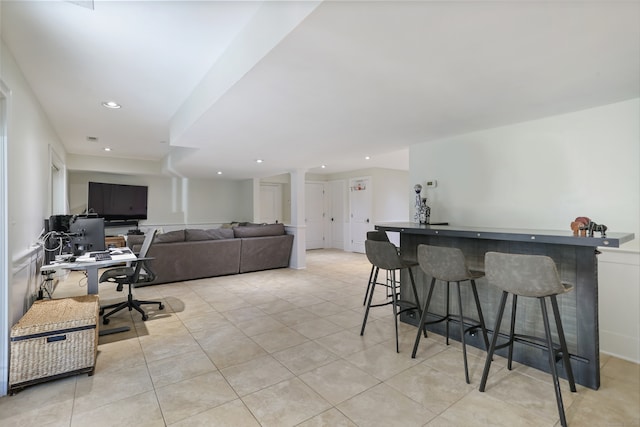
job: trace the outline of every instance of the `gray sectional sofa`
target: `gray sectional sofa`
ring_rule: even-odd
[[[148,252],[148,256],[154,258],[150,265],[156,277],[150,284],[159,284],[278,268],[288,267],[293,244],[294,235],[286,234],[284,224],[249,224],[249,225],[206,230],[196,229],[187,229],[158,234]],[[140,249],[144,236],[131,235],[127,239],[127,245],[136,252]]]

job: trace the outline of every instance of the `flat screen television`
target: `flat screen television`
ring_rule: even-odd
[[[108,221],[129,220],[136,220],[147,219],[147,202],[148,186],[114,184],[93,182],[89,182],[88,197],[88,212],[94,212],[100,217]]]

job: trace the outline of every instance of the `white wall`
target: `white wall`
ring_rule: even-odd
[[[606,224],[610,231],[633,232],[638,238],[627,246],[640,248],[640,142],[640,99],[628,101],[563,115],[453,137],[412,146],[410,150],[410,170],[411,182],[424,184],[427,179],[437,179],[438,186],[425,192],[431,201],[432,216],[454,224],[476,226],[494,226],[543,229],[567,229],[576,216],[586,216],[597,222]]]
[[[413,192],[413,184],[410,184],[408,171],[380,168],[371,168],[327,175],[317,175],[307,174],[307,179],[331,181],[336,180],[348,180],[354,178],[366,176],[370,176],[372,180],[373,195],[372,193],[373,215],[372,222],[375,223],[395,221],[409,221],[409,201]]]
[[[35,291],[36,281],[34,264],[38,258],[34,251],[34,244],[37,240],[43,227],[43,220],[49,214],[49,184],[50,166],[49,153],[50,147],[57,152],[63,162],[65,158],[65,152],[60,141],[4,42],[0,39],[0,77],[10,92],[8,99],[7,150],[8,213],[8,264],[10,268],[9,279],[8,300],[0,301],[0,310],[7,313],[8,325],[7,330],[0,331],[2,335],[0,346],[0,365],[6,367],[9,329],[23,314]],[[6,378],[3,374],[0,378],[0,396],[6,389]]]
[[[80,213],[86,208],[88,187],[88,181],[148,186],[148,219],[140,222],[141,226],[154,226],[168,229],[190,227],[195,228],[211,226],[230,221],[252,221],[251,204],[244,199],[251,199],[251,188],[243,181],[235,181],[215,179],[190,179],[152,175],[115,174],[100,172],[83,172],[69,171],[69,193],[70,211],[75,214]]]
[[[374,218],[375,222],[408,221],[409,215],[408,202],[411,196],[412,186],[409,182],[409,176],[408,171],[404,171],[388,169],[377,169],[375,175],[373,175],[373,185],[374,191],[373,198]]]
[[[486,130],[416,145],[410,148],[410,182],[424,184],[426,180],[437,179],[438,187],[422,191],[429,198],[432,209],[432,219],[447,221],[454,225],[568,230],[570,222],[578,216],[586,216],[609,227],[609,232],[627,232],[635,234],[635,240],[625,244],[619,250],[605,249],[599,259],[601,350],[631,360],[640,361],[639,339],[640,333],[638,287],[640,272],[640,98],[628,101],[503,127]]]
[[[26,255],[31,251],[43,228],[43,220],[49,213],[50,145],[65,162],[65,151],[59,139],[30,88],[6,45],[2,42],[0,46],[0,76],[11,92],[8,115],[8,204],[9,216],[8,220],[9,254],[12,264],[22,264]],[[26,289],[23,280],[11,283],[10,320],[17,321],[23,313]]]

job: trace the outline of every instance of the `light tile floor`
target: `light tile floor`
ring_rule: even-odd
[[[495,358],[485,394],[478,391],[485,353],[475,348],[469,352],[471,385],[464,383],[462,356],[458,343],[446,346],[442,337],[432,334],[422,341],[416,360],[410,357],[416,328],[401,323],[400,354],[396,354],[391,307],[373,309],[364,337],[358,336],[363,315],[362,302],[370,266],[364,255],[332,250],[308,251],[306,270],[284,269],[139,288],[134,291],[140,298],[164,300],[165,311],[149,309],[149,321],[142,322],[138,313],[121,312],[108,327],[130,325],[132,331],[100,338],[95,376],[81,375],[29,387],[17,394],[0,398],[0,426],[350,426],[559,426],[552,384],[547,374],[518,364],[510,373],[503,358]],[[561,385],[570,426],[640,426],[640,365],[602,355],[602,387],[597,392],[578,385],[578,393],[570,394],[566,381]],[[72,273],[56,288],[55,297],[85,294],[84,279],[80,273]],[[101,285],[101,299],[104,303],[123,296],[107,285]]]

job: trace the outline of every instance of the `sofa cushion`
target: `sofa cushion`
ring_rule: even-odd
[[[178,230],[172,231],[166,233],[160,234],[155,237],[154,243],[167,243],[180,242],[185,241],[185,230]]]
[[[193,241],[212,240],[212,238],[210,234],[206,231],[201,229],[186,229],[185,232],[185,241]]]
[[[253,226],[239,227],[235,227],[233,230],[236,238],[259,237],[285,235],[285,231],[284,224],[280,223],[270,224]]]
[[[217,228],[215,229],[210,229],[206,230],[206,232],[210,237],[210,239],[218,240],[221,239],[231,239],[235,237],[234,234],[233,229],[229,228]]]

